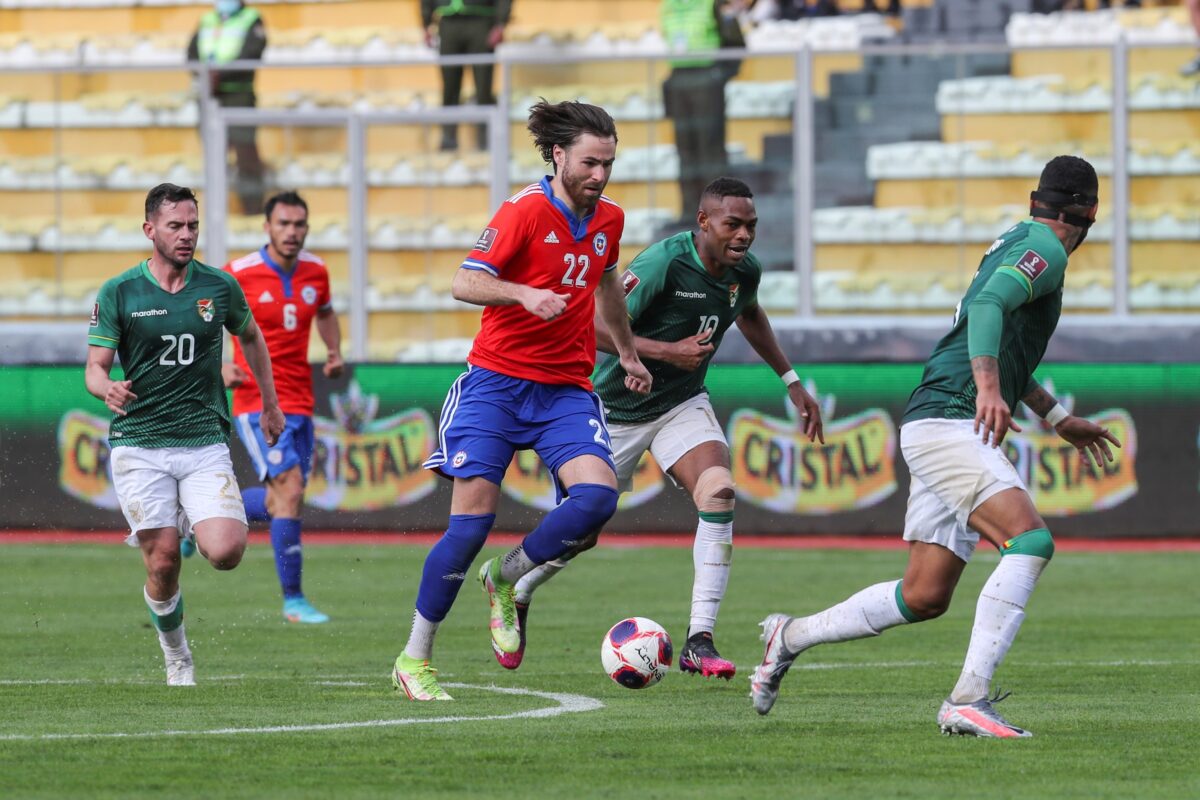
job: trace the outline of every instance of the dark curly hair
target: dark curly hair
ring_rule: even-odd
[[[568,101],[552,104],[543,98],[530,108],[528,128],[545,162],[553,165],[553,150],[555,146],[567,148],[576,143],[581,135],[587,133],[603,138],[617,139],[615,122],[608,112],[597,106],[575,101]]]

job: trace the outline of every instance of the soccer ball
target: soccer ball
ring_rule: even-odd
[[[605,672],[617,683],[627,688],[638,689],[649,687],[659,682],[673,664],[673,646],[670,638],[664,628],[654,621],[640,617],[632,617],[623,620],[612,626],[603,639],[601,650],[601,659]]]

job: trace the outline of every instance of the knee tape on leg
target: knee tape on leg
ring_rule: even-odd
[[[729,469],[722,466],[713,466],[703,471],[697,480],[693,493],[693,499],[699,512],[715,514],[732,514],[735,502],[735,491],[733,479]]]
[[[1020,554],[1038,557],[1050,560],[1054,553],[1055,547],[1050,531],[1044,527],[1025,532],[1004,542],[1000,555]]]

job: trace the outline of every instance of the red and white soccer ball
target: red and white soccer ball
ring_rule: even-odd
[[[640,617],[632,617],[616,623],[605,635],[601,649],[601,660],[605,671],[614,681],[627,688],[638,689],[649,687],[659,682],[673,664],[673,645],[665,629],[654,621]]]

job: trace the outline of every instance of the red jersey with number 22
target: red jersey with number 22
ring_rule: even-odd
[[[242,287],[254,317],[262,332],[271,360],[272,371],[281,410],[286,414],[312,415],[314,407],[311,368],[308,359],[311,324],[318,312],[332,307],[328,272],[323,261],[312,253],[302,250],[290,275],[271,261],[265,246],[261,250],[233,261],[224,267]],[[234,336],[234,361],[246,374],[247,380],[233,391],[233,415],[261,412],[262,404],[260,392],[247,363],[240,341]]]
[[[505,200],[463,263],[462,268],[484,271],[501,279],[570,295],[564,312],[554,320],[543,321],[518,304],[485,307],[481,325],[468,358],[468,363],[513,377],[554,385],[577,385],[591,392],[590,377],[595,364],[594,294],[603,273],[616,268],[624,222],[624,210],[602,195],[594,211],[580,220],[562,202],[554,197],[548,177]]]

